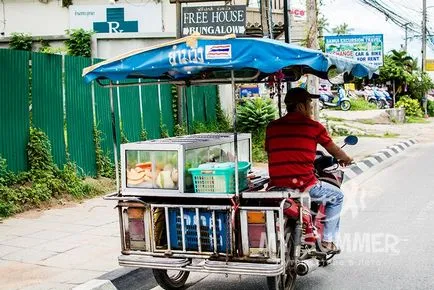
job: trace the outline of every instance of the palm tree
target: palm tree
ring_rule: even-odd
[[[337,26],[333,28],[332,29],[332,33],[336,34],[337,35],[343,35],[350,34],[355,29],[348,27],[350,26],[346,23],[344,23],[342,24]]]
[[[329,29],[329,25],[330,25],[327,18],[323,15],[322,14],[318,20],[317,26],[318,28],[318,36],[323,38],[324,32],[330,32]]]
[[[414,70],[417,70],[417,60],[416,60],[407,54],[407,52],[403,50],[399,51],[395,50],[392,50],[390,56],[393,61],[399,66],[403,66],[406,71],[410,73]]]

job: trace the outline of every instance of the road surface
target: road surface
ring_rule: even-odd
[[[335,259],[333,264],[325,268],[320,268],[306,276],[297,278],[296,289],[434,289],[434,262],[434,234],[431,223],[434,218],[434,143],[419,145],[345,184],[346,198],[341,231],[341,246],[344,252]],[[267,289],[265,278],[259,277],[191,274],[187,289],[250,289],[254,290]],[[118,289],[129,289],[128,285],[120,283]]]

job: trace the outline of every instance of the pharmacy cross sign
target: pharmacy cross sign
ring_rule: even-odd
[[[124,8],[106,8],[106,22],[93,22],[93,30],[97,33],[113,33],[134,32],[138,32],[138,21],[125,21],[125,15]]]

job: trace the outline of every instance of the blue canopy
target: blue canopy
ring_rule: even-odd
[[[114,81],[119,81],[132,78],[155,79],[162,81],[176,81],[193,82],[199,80],[209,80],[227,78],[228,74],[232,71],[239,77],[249,78],[253,81],[260,81],[272,74],[282,71],[285,80],[295,80],[305,73],[313,74],[326,79],[330,68],[335,67],[338,73],[346,73],[356,77],[371,77],[377,69],[345,58],[323,53],[319,51],[285,43],[280,41],[262,38],[236,38],[232,35],[221,37],[193,35],[156,46],[144,49],[138,49],[102,62],[84,69],[82,74],[87,82],[104,79]]]

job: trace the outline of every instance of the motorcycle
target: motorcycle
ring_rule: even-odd
[[[345,90],[341,87],[339,90],[339,95],[338,99],[336,103],[333,102],[335,96],[329,93],[325,94],[320,94],[319,101],[320,110],[326,107],[340,107],[343,111],[347,111],[351,108],[351,104],[350,100],[346,94]]]
[[[323,237],[325,217],[325,204],[320,202],[312,201],[308,193],[297,194],[289,189],[286,189],[291,192],[284,210],[284,213],[287,218],[285,229],[285,241],[288,252],[287,254],[290,265],[293,265],[293,271],[288,273],[292,274],[294,281],[296,276],[304,276],[320,267],[324,267],[331,263],[332,258],[341,251],[332,251],[324,252],[321,246],[321,242]],[[323,151],[317,151],[314,166],[316,175],[319,180],[333,185],[340,188],[342,184],[344,176],[344,172],[339,169],[339,163],[334,157],[326,155]],[[358,143],[358,138],[351,135],[345,138],[343,147],[347,145],[354,145]],[[273,188],[269,191],[281,191],[286,188]],[[269,281],[269,288],[274,289],[270,285],[273,281]],[[284,289],[292,289],[290,286]]]
[[[393,98],[392,98],[387,90],[388,89],[382,89],[382,92],[385,97],[388,104],[388,107],[391,108],[394,106],[393,102]]]
[[[382,109],[390,108],[389,107],[389,103],[387,99],[386,100],[386,95],[381,91],[377,88],[374,88],[373,93],[374,91],[374,97],[375,95],[377,102],[376,100],[377,108]]]

